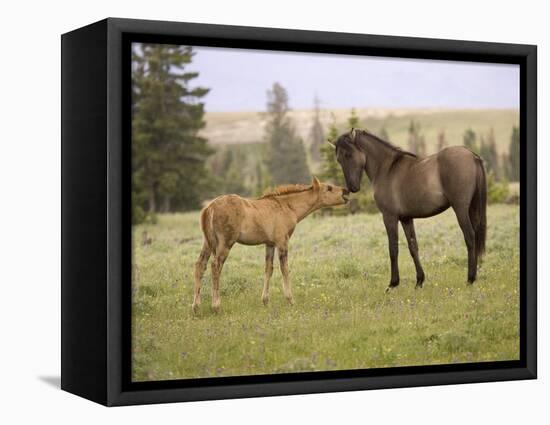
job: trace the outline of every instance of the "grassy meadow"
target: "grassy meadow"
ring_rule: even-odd
[[[488,209],[489,232],[486,257],[473,287],[466,284],[466,248],[454,215],[450,210],[434,218],[415,221],[421,257],[427,278],[423,289],[415,290],[415,272],[402,229],[400,233],[400,257],[401,285],[386,295],[384,291],[390,279],[386,236],[380,215],[311,216],[299,224],[291,240],[289,254],[290,275],[295,305],[290,307],[284,299],[277,259],[271,284],[270,303],[266,308],[261,301],[264,271],[264,247],[234,245],[221,276],[221,312],[216,315],[210,309],[210,272],[204,278],[201,312],[195,317],[191,310],[194,266],[202,241],[197,212],[181,214],[160,215],[157,224],[134,226],[132,335],[133,345],[133,381],[159,380],[274,373],[507,360],[519,359],[519,211],[517,205],[491,205]],[[149,244],[142,244],[143,232],[151,239]]]

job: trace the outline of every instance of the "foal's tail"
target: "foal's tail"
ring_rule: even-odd
[[[204,237],[204,242],[209,248],[210,252],[214,252],[217,245],[216,237],[213,226],[213,209],[208,205],[201,211],[200,216],[200,224]]]
[[[485,251],[487,224],[486,216],[487,202],[487,190],[486,175],[482,159],[476,156],[477,171],[475,192],[470,205],[469,211],[470,219],[475,231],[475,250],[478,261],[480,261]]]

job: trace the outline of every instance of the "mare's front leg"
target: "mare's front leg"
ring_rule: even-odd
[[[415,232],[413,219],[407,219],[401,221],[402,226],[407,239],[409,250],[414,262],[416,270],[416,276],[417,280],[416,284],[416,288],[421,288],[425,279],[425,275],[419,259],[418,250],[418,246],[416,237]]]
[[[289,304],[293,305],[294,302],[292,294],[289,280],[288,257],[288,238],[283,243],[277,246],[279,257],[280,266],[281,272],[283,276],[283,289],[285,297],[289,303]]]
[[[387,233],[388,237],[389,248],[389,252],[391,263],[391,278],[390,283],[386,291],[387,293],[390,289],[399,285],[398,255],[398,217],[390,214],[383,214],[383,218]]]
[[[275,247],[273,246],[266,245],[265,268],[265,273],[264,286],[262,294],[262,300],[263,304],[267,306],[269,299],[269,287],[270,279],[272,275],[273,271],[273,263]]]

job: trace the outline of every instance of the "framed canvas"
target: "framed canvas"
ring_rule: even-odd
[[[107,406],[526,379],[536,379],[536,145],[536,46],[108,18],[62,35],[62,389]]]

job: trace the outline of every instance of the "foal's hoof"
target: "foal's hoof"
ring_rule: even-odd
[[[220,304],[215,304],[217,305],[212,305],[212,311],[216,314],[218,314],[220,310]]]
[[[262,302],[264,306],[268,306],[269,301],[269,297],[262,297]]]
[[[288,297],[290,298],[287,298],[287,300],[289,304],[289,305],[293,306],[294,304],[294,299],[292,297]]]
[[[198,304],[193,304],[192,307],[193,314],[197,315],[198,314],[200,305]]]

